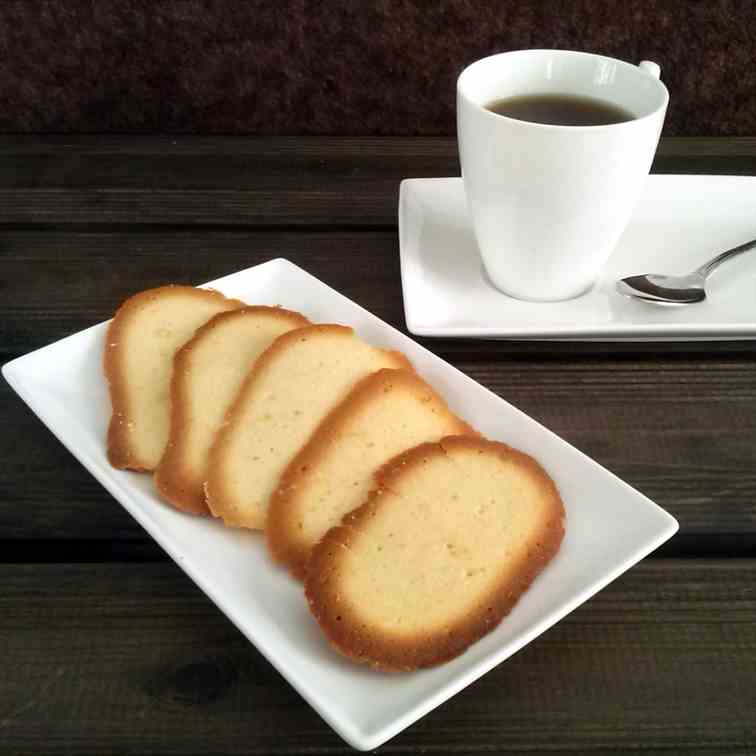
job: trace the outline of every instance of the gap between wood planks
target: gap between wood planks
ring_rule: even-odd
[[[150,563],[170,561],[170,557],[153,540],[111,539],[0,539],[0,564],[41,564],[62,563],[79,564],[102,563]],[[655,559],[747,559],[756,558],[756,534],[678,534],[649,556]]]

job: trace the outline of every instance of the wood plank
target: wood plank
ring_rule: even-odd
[[[3,317],[0,321],[0,360],[5,361],[108,318],[121,301],[136,291],[169,282],[199,284],[277,257],[288,258],[400,330],[405,330],[398,256],[398,241],[395,231],[338,230],[302,231],[272,229],[133,229],[80,231],[39,229],[13,230],[0,227],[0,257],[3,273],[0,284]],[[621,354],[625,356],[715,354],[756,354],[754,341],[650,343],[494,341],[432,338],[417,340],[447,358],[473,360],[529,355],[543,359],[588,355]]]
[[[0,253],[3,259],[4,286],[0,327],[0,355],[8,358],[110,317],[121,300],[142,289],[167,283],[199,284],[277,257],[287,257],[395,326],[403,324],[397,243],[395,232],[323,232],[307,233],[272,231],[222,231],[198,233],[189,229],[169,232],[64,233],[47,231],[0,231]]]
[[[717,549],[750,549],[754,535],[753,473],[746,454],[753,444],[754,342],[715,344],[594,344],[425,340],[426,345],[558,432],[677,514],[683,525],[684,554],[705,545],[698,538],[719,539]],[[396,326],[403,327],[395,233],[348,231],[334,232],[229,231],[62,232],[0,231],[0,254],[3,260],[3,317],[0,321],[0,359],[9,359],[108,317],[119,301],[138,289],[172,280],[193,284],[283,254]],[[57,443],[3,383],[1,400],[9,424],[20,433],[5,435],[7,464],[0,475],[0,489],[6,503],[0,512],[4,536],[28,539],[120,539],[144,542],[142,532]],[[654,382],[648,383],[650,394],[637,394],[637,374],[629,359],[639,361],[639,369],[670,384],[653,405]],[[584,371],[585,386],[596,379],[602,388],[594,395],[571,387],[576,378],[572,367]],[[694,353],[707,354],[705,379],[691,390],[691,373],[702,368]],[[649,403],[658,408],[651,423],[638,427],[638,419],[647,417]],[[684,425],[678,427],[679,404],[685,404]],[[359,266],[343,264],[347,253]],[[591,426],[580,425],[592,413]],[[28,447],[17,440],[33,439]]]
[[[3,566],[0,571],[4,589],[0,595],[0,635],[3,651],[0,697],[0,735],[5,753],[78,753],[233,754],[350,753],[345,746],[241,635],[172,564],[151,565]],[[756,749],[756,563],[665,560],[645,563],[628,573],[535,642],[393,740],[381,752],[396,754],[451,754],[524,751],[537,754],[622,753],[747,754]]]
[[[683,530],[671,547],[687,553],[704,547],[707,554],[731,549],[741,553],[756,546],[756,473],[752,452],[756,439],[756,344],[598,344],[425,340],[429,348],[566,438],[678,516]],[[404,326],[394,232],[341,231],[337,232],[228,231],[99,232],[7,231],[0,231],[0,248],[6,280],[0,324],[0,358],[8,359],[108,318],[120,301],[135,291],[168,282],[198,283],[279,255],[294,261],[398,328]],[[0,472],[0,531],[6,539],[119,539],[145,541],[143,532],[60,445],[3,382],[0,386],[0,407],[12,432],[0,437],[0,454],[5,461]],[[707,356],[703,362],[691,352],[696,349]]]
[[[753,462],[756,443],[756,372],[753,360],[677,360],[662,357],[640,361],[605,358],[588,360],[527,360],[455,362],[463,371],[551,429],[676,515],[682,530],[663,553],[689,554],[756,553],[756,466]],[[0,471],[0,531],[4,538],[65,540],[70,539],[123,539],[143,542],[147,535],[58,442],[4,383],[0,385],[0,412],[13,432],[0,435],[0,457],[5,461]],[[36,558],[22,542],[5,547],[17,558]],[[55,552],[68,559],[89,558],[85,546],[72,546],[70,551]]]
[[[395,226],[398,184],[405,177],[460,175],[455,140],[447,138],[383,138],[339,139],[330,138],[148,137],[45,137],[33,138],[5,137],[0,143],[0,224],[140,224],[336,226]],[[756,173],[756,140],[751,138],[729,139],[663,139],[653,170],[662,173]]]

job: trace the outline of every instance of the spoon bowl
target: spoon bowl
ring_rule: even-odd
[[[628,277],[618,282],[617,289],[622,294],[651,302],[667,304],[691,304],[706,300],[706,295],[703,277],[699,275],[669,276],[654,274],[646,274]]]
[[[678,276],[655,274],[636,275],[624,278],[617,282],[617,289],[620,294],[659,304],[693,304],[706,300],[705,282],[708,276],[724,262],[746,252],[756,249],[756,240],[751,240],[718,255],[687,275]]]

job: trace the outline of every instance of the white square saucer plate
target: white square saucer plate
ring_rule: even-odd
[[[647,273],[680,274],[689,272],[718,253],[756,237],[756,177],[673,175],[650,175],[628,227],[594,287],[584,295],[564,302],[538,303],[517,300],[498,291],[485,275],[467,211],[462,178],[408,179],[401,183],[399,206],[401,273],[407,330],[420,336],[528,339],[619,340],[652,341],[750,339],[756,337],[756,253],[743,255],[722,266],[707,282],[707,301],[685,306],[661,306],[621,296],[615,289],[615,282],[624,276]]]

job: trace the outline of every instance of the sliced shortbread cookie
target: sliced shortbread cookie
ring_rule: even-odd
[[[196,514],[210,514],[205,501],[204,483],[207,478],[207,462],[209,450],[227,411],[258,356],[279,336],[294,329],[309,325],[309,321],[301,314],[277,307],[251,306],[217,315],[199,329],[195,334],[175,355],[171,391],[171,423],[169,440],[164,454],[155,472],[155,480],[159,493],[177,508]]]
[[[503,444],[469,437],[456,437],[417,447],[392,461],[376,475],[381,488],[327,534],[314,549],[307,570],[306,593],[310,607],[334,647],[354,660],[384,669],[407,670],[430,666],[449,660],[496,627],[558,550],[564,533],[564,508],[554,483],[534,459]]]
[[[329,324],[312,326],[287,333],[280,337],[260,356],[244,382],[211,449],[206,487],[207,502],[212,512],[230,525],[258,529],[264,526],[270,496],[277,487],[281,474],[294,456],[308,440],[321,421],[347,394],[360,379],[384,367],[412,369],[407,360],[401,353],[375,348],[360,340],[351,328]]]
[[[168,438],[170,418],[169,390],[175,352],[194,335],[195,330],[218,313],[243,307],[243,302],[226,298],[216,291],[184,286],[170,285],[141,292],[126,300],[117,311],[108,329],[104,357],[104,371],[109,384],[113,412],[108,433],[108,458],[113,467],[145,471],[154,469],[160,461]]]
[[[429,441],[437,441],[445,436],[463,434],[478,435],[468,425],[452,413],[441,398],[415,372],[385,369],[363,379],[320,425],[310,440],[289,464],[271,501],[266,524],[266,536],[272,557],[287,566],[296,577],[303,578],[311,549],[330,528],[340,523],[344,515],[362,504],[375,483],[374,474],[383,464],[403,451]]]

